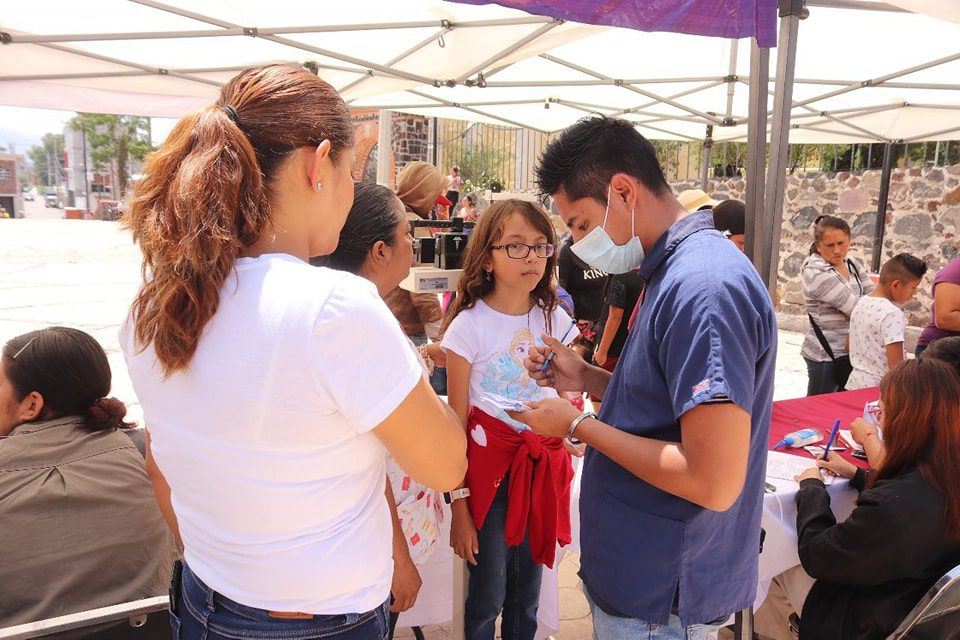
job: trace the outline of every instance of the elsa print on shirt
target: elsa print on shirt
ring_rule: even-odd
[[[536,339],[528,328],[523,327],[517,330],[511,340],[508,351],[500,356],[496,361],[488,363],[484,369],[481,385],[484,391],[494,396],[499,396],[516,400],[533,400],[541,398],[541,389],[529,376],[523,364],[532,346],[545,344]]]

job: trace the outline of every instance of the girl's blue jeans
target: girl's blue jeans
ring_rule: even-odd
[[[502,612],[501,633],[502,640],[533,640],[537,627],[537,616],[543,567],[533,561],[527,536],[520,546],[508,547],[505,538],[508,478],[503,479],[482,527],[478,532],[479,553],[477,557],[477,567],[467,563],[469,573],[468,594],[465,607],[465,640],[494,640],[496,619]]]
[[[176,571],[171,589],[171,609],[170,614],[173,640],[257,640],[261,639],[284,640],[386,640],[389,628],[389,602],[369,612],[332,615],[315,615],[310,619],[282,619],[271,616],[267,611],[237,603],[212,590],[191,572],[188,566],[183,564],[182,579],[177,580]]]

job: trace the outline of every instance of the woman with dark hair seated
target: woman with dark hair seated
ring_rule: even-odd
[[[799,538],[799,556],[804,570],[816,580],[803,604],[800,625],[800,640],[850,640],[882,638],[893,632],[931,586],[950,569],[960,564],[960,423],[960,380],[948,364],[931,358],[904,361],[889,372],[881,382],[880,421],[884,437],[885,457],[877,470],[865,473],[833,453],[828,461],[818,460],[817,465],[836,475],[851,479],[851,485],[861,491],[856,508],[845,521],[837,523],[830,507],[830,499],[816,467],[799,476],[797,529]],[[792,602],[803,600],[798,594],[790,593]]]
[[[340,234],[336,250],[331,255],[312,258],[311,264],[349,272],[371,280],[382,297],[394,290],[409,273],[413,260],[413,245],[411,232],[403,202],[387,188],[373,183],[356,183],[353,204]],[[391,634],[399,613],[413,607],[422,582],[416,566],[426,562],[439,540],[439,523],[442,519],[440,494],[415,481],[389,457],[387,467],[386,495],[393,519],[393,549],[394,571],[391,589]],[[432,373],[435,361],[445,366],[445,357],[437,342],[416,347],[411,340],[410,347],[419,353],[425,375]]]
[[[89,335],[76,329],[51,327],[12,338],[5,344],[0,361],[0,536],[5,552],[0,568],[0,628],[167,593],[176,547],[155,500],[142,457],[132,441],[120,429],[131,426],[123,421],[127,409],[118,399],[109,397],[111,374],[104,349]]]

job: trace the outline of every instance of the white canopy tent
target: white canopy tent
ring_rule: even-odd
[[[219,85],[244,67],[274,61],[317,63],[319,75],[336,86],[353,107],[394,109],[417,114],[557,131],[591,111],[632,119],[649,138],[702,140],[708,123],[715,126],[715,140],[746,140],[750,43],[669,33],[649,33],[568,23],[495,6],[472,6],[434,0],[407,1],[365,0],[360,4],[264,2],[249,0],[101,0],[94,5],[56,0],[37,0],[31,3],[11,3],[0,9],[0,103],[19,106],[174,117],[213,101]],[[889,3],[867,0],[809,0],[810,17],[801,23],[797,45],[790,141],[796,143],[874,142],[951,139],[960,135],[960,49],[956,46],[960,4],[947,0],[899,0]],[[907,10],[934,11],[939,19]]]
[[[703,140],[711,130],[713,140],[750,140],[747,175],[765,175],[763,146],[771,135],[769,180],[755,180],[748,194],[748,237],[761,250],[753,256],[772,289],[775,283],[786,144],[793,143],[880,142],[950,139],[960,137],[960,53],[957,3],[952,0],[806,0],[781,0],[780,42],[770,66],[763,51],[742,41],[581,25],[495,6],[474,6],[436,0],[364,0],[358,4],[243,0],[100,0],[94,4],[52,0],[4,4],[0,13],[0,104],[96,112],[175,117],[215,100],[219,86],[243,67],[271,62],[311,63],[355,108],[375,108],[556,131],[591,112],[628,118],[649,138]],[[772,67],[777,69],[774,91],[768,90]]]

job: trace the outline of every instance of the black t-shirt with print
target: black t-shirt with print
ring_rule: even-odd
[[[568,235],[561,245],[558,256],[559,284],[570,294],[574,301],[576,319],[595,322],[600,318],[604,308],[604,290],[608,277],[606,273],[598,269],[594,269],[575,256],[571,249],[573,243],[572,238]]]
[[[603,312],[598,326],[601,332],[605,325],[610,305],[624,310],[621,323],[608,350],[608,357],[619,357],[625,344],[628,333],[628,327],[629,319],[643,289],[644,282],[638,269],[622,274],[610,275],[606,289]],[[602,336],[598,335],[596,340],[598,345]]]

